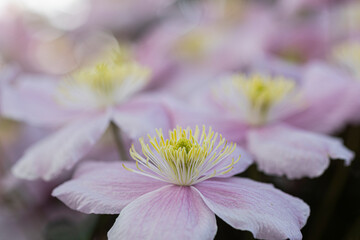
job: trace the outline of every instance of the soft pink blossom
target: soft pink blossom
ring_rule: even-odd
[[[352,96],[347,95],[352,86],[350,79],[346,79],[346,75],[322,64],[313,64],[305,68],[305,73],[300,75],[304,78],[296,82],[290,79],[285,80],[286,84],[273,89],[268,92],[272,97],[270,102],[263,102],[262,98],[267,99],[268,96],[257,98],[254,107],[248,95],[260,90],[253,89],[246,92],[246,76],[242,76],[242,87],[232,85],[232,79],[225,79],[204,90],[196,92],[196,98],[186,105],[176,101],[165,101],[172,113],[173,124],[177,124],[193,126],[197,124],[205,124],[213,127],[217,131],[221,132],[228,139],[244,146],[254,157],[259,169],[269,174],[284,175],[291,179],[305,177],[316,177],[321,175],[329,165],[330,159],[343,159],[348,166],[355,155],[343,145],[340,139],[324,135],[339,129],[357,112],[357,103]],[[270,76],[263,75],[266,81],[273,81]],[[247,78],[256,78],[256,74]],[[285,81],[280,77],[279,82]]]
[[[174,13],[171,17],[166,19],[153,29],[151,28],[139,42],[138,54],[140,60],[155,69],[155,75],[161,75],[168,71],[176,69],[193,69],[205,71],[220,72],[225,70],[234,69],[253,62],[265,56],[269,39],[275,31],[273,15],[265,9],[258,6],[251,6],[238,2],[233,1],[225,3],[201,2],[197,4],[185,3],[182,11]],[[259,24],[262,28],[258,28]]]
[[[309,207],[301,200],[275,189],[272,185],[260,183],[251,180],[232,176],[245,170],[252,161],[245,155],[241,156],[240,161],[233,161],[239,156],[239,148],[224,143],[213,149],[211,143],[216,145],[222,140],[212,139],[213,133],[199,136],[197,128],[192,136],[188,129],[182,134],[182,130],[178,128],[167,146],[161,140],[163,136],[160,131],[157,141],[153,138],[151,147],[146,147],[146,143],[142,143],[143,154],[139,155],[134,150],[132,155],[137,163],[123,163],[127,167],[122,167],[120,162],[112,163],[106,163],[88,162],[81,165],[75,173],[73,179],[61,185],[53,191],[53,196],[57,197],[70,207],[85,213],[106,214],[120,214],[115,223],[108,233],[109,240],[124,239],[213,239],[217,230],[215,214],[236,229],[251,231],[255,238],[266,239],[302,239],[300,229],[304,226],[309,215]],[[208,155],[196,155],[196,151],[202,151],[204,146],[210,146]],[[191,139],[195,136],[190,145],[179,145],[184,147],[177,148],[180,142],[185,143],[184,137]],[[172,155],[161,155],[170,150],[175,156],[179,154],[185,158],[172,158]],[[188,165],[181,165],[195,157],[194,162]],[[223,173],[223,169],[231,169]],[[147,156],[151,159],[141,159]]]
[[[53,79],[46,76],[36,75],[23,75],[3,91],[1,104],[4,116],[38,126],[58,128],[54,133],[38,142],[28,149],[14,167],[13,171],[16,176],[27,179],[39,179],[49,180],[58,176],[65,170],[71,169],[97,142],[104,133],[112,121],[120,128],[122,133],[132,139],[146,132],[151,132],[156,127],[168,127],[168,115],[162,105],[147,94],[135,95],[146,87],[147,75],[134,65],[129,65],[130,72],[124,85],[119,85],[115,82],[110,82],[112,88],[106,88],[106,82],[99,91],[98,85],[87,85],[89,80],[84,82],[72,79],[63,80]]]

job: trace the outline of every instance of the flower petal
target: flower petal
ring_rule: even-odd
[[[345,147],[339,139],[298,129],[283,125],[277,125],[251,130],[248,135],[248,149],[254,156],[259,168],[267,174],[284,175],[291,179],[305,177],[316,177],[321,175],[328,166],[330,158],[337,159],[344,159],[346,165],[350,164],[353,157],[353,153]]]
[[[355,94],[354,88],[358,91],[359,87],[357,83],[344,74],[324,64],[317,63],[311,65],[306,69],[302,88],[308,106],[301,111],[285,119],[289,124],[305,129],[322,133],[331,133],[343,127],[346,122],[350,120],[353,116],[357,114],[359,105],[358,94]]]
[[[184,104],[184,103],[171,98],[167,98],[165,103],[169,110],[171,114],[171,118],[173,121],[173,126],[179,125],[183,127],[189,127],[193,128],[196,126],[200,126],[205,125],[213,128],[214,131],[219,133],[229,141],[234,142],[241,143],[244,139],[246,134],[246,130],[248,129],[247,125],[242,122],[237,118],[229,115],[224,110],[220,111],[220,107],[216,106],[216,104],[211,97],[207,96],[203,96],[196,100],[196,101]]]
[[[155,128],[163,128],[165,133],[170,127],[169,117],[167,112],[163,106],[158,102],[150,97],[143,97],[132,100],[121,106],[114,113],[114,122],[125,132],[132,138],[136,138],[150,134],[155,133]]]
[[[24,121],[31,124],[35,124],[41,126],[58,126],[72,119],[79,114],[79,112],[67,110],[63,108],[56,102],[55,97],[57,82],[53,79],[40,75],[28,75],[16,80],[19,81],[13,86],[6,86],[2,91],[2,97],[1,106],[4,116],[17,120]]]
[[[196,190],[191,187],[182,187],[173,185],[169,185],[142,196],[124,208],[111,229],[108,234],[109,240],[126,239],[155,239],[159,240],[176,239],[213,239],[217,229],[215,216],[211,210],[206,206]]]
[[[125,170],[120,162],[111,162],[107,163],[95,162],[87,162],[80,165],[75,174],[73,179],[61,185],[54,190],[52,195],[58,198],[71,208],[86,213],[109,214],[117,214],[128,204],[142,195],[157,189],[165,185],[165,183]],[[131,168],[136,168],[135,164],[127,162],[126,165]]]
[[[255,238],[266,239],[301,239],[302,237],[300,230],[305,224],[310,212],[308,205],[300,199],[291,196],[276,189],[272,185],[255,182],[249,179],[238,178],[234,178],[224,179],[212,179],[201,183],[194,186],[201,194],[208,207],[217,215],[233,227],[238,229],[251,231]]]
[[[15,165],[12,170],[14,174],[18,177],[30,180],[41,178],[45,180],[50,180],[58,176],[63,170],[72,168],[91,148],[95,144],[105,131],[109,123],[109,117],[106,113],[105,115],[94,116],[90,116],[87,118],[80,119],[64,127],[50,136],[42,140],[27,150],[23,156]]]

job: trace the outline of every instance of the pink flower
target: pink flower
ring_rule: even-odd
[[[29,17],[36,17],[33,15],[29,16],[30,14],[19,7],[9,6],[6,10],[6,14],[1,14],[0,19],[0,27],[2,30],[0,33],[0,49],[2,57],[6,61],[20,66],[30,72],[45,72],[55,74],[63,74],[73,70],[77,63],[74,54],[74,46],[75,44],[74,37],[70,35],[64,35],[64,33],[56,37],[46,34],[39,34],[39,31],[46,31],[60,32],[59,30],[45,24],[40,18],[35,21],[39,24],[34,24],[33,21],[28,21]]]
[[[355,106],[355,109],[360,109],[360,99],[358,95],[360,91],[360,39],[359,39],[355,39],[344,41],[339,44],[334,46],[331,57],[332,62],[341,68],[346,75],[347,73],[348,78],[344,78],[342,82],[345,84],[349,85],[348,91],[343,97],[340,102],[343,103],[343,109],[348,109]],[[359,111],[355,111],[350,118],[352,122],[358,123],[360,120],[360,115]],[[360,10],[360,3],[359,8]]]
[[[2,93],[2,109],[5,116],[39,126],[60,127],[54,133],[29,148],[13,168],[13,172],[16,176],[27,179],[34,179],[41,178],[47,181],[56,177],[63,171],[72,168],[96,143],[108,127],[111,122],[115,123],[129,138],[134,138],[146,132],[150,132],[156,127],[162,127],[166,128],[168,124],[167,113],[160,104],[147,95],[133,97],[147,85],[149,78],[149,70],[133,61],[123,59],[119,54],[111,60],[107,60],[98,64],[92,68],[86,68],[76,73],[68,79],[60,80],[47,78],[43,79],[37,76],[24,77]]]
[[[192,126],[198,124],[206,124],[212,126],[215,130],[223,133],[225,137],[246,147],[253,155],[260,170],[268,174],[284,175],[291,179],[305,177],[316,177],[321,175],[328,166],[330,158],[335,159],[345,159],[345,165],[349,165],[353,157],[353,153],[345,147],[339,139],[321,134],[321,132],[330,132],[342,126],[356,110],[353,104],[345,105],[342,99],[349,89],[349,85],[343,83],[342,75],[337,75],[324,66],[316,63],[307,69],[302,82],[297,82],[284,77],[274,77],[263,75],[234,75],[212,86],[211,90],[198,95],[196,108],[169,101],[167,103],[172,110],[174,124],[179,124]],[[193,102],[190,106],[196,105]]]
[[[108,233],[108,239],[213,239],[217,230],[215,214],[221,218],[233,227],[238,229],[251,231],[256,238],[267,239],[302,239],[300,230],[304,225],[309,215],[309,207],[301,200],[279,191],[269,184],[265,184],[242,178],[230,177],[245,170],[252,161],[244,155],[239,161],[239,149],[233,144],[227,144],[224,138],[211,130],[185,129],[179,127],[169,133],[169,139],[165,139],[161,129],[155,137],[149,137],[150,145],[141,139],[142,154],[139,154],[133,146],[130,153],[137,163],[125,163],[124,169],[120,163],[85,163],[79,167],[74,176],[73,180],[66,182],[54,190],[53,194],[72,208],[86,213],[107,214],[120,214],[115,223]]]
[[[167,19],[143,38],[139,44],[139,58],[154,69],[156,75],[161,75],[170,69],[182,68],[216,72],[237,68],[253,62],[264,57],[269,39],[275,31],[275,26],[274,17],[271,12],[257,6],[247,6],[239,2],[216,3],[210,2],[201,2],[197,3],[185,3],[180,13],[175,11],[171,18]],[[260,24],[263,28],[257,28]]]

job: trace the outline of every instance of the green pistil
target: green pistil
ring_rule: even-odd
[[[179,139],[174,147],[176,149],[185,148],[186,153],[189,153],[190,149],[191,151],[192,145],[191,141],[185,138],[180,138],[182,139]]]

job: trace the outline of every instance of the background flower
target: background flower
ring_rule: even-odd
[[[305,171],[317,176],[326,168],[321,177],[290,180],[285,177],[267,175],[257,169],[253,164],[241,175],[254,180],[272,183],[276,188],[302,199],[311,206],[312,213],[305,227],[301,229],[304,239],[359,239],[359,231],[359,161],[358,157],[360,137],[359,120],[359,92],[356,44],[359,40],[360,13],[358,1],[297,0],[257,1],[233,0],[214,1],[198,0],[153,0],[150,5],[147,1],[93,0],[30,0],[1,0],[0,5],[0,157],[0,224],[1,233],[32,240],[45,239],[73,240],[104,239],[116,220],[114,215],[84,215],[70,209],[50,195],[51,189],[71,177],[72,169],[47,183],[41,180],[27,181],[15,177],[10,169],[29,147],[41,139],[38,144],[45,145],[39,155],[63,160],[50,163],[47,158],[39,158],[31,154],[35,164],[30,163],[30,168],[42,173],[43,167],[53,173],[62,168],[61,161],[75,157],[65,152],[78,153],[75,158],[115,161],[119,159],[118,146],[130,147],[136,135],[160,126],[175,127],[183,112],[191,112],[188,125],[201,124],[199,115],[215,106],[215,111],[206,119],[230,140],[251,138],[254,149],[265,158],[270,154],[289,154],[299,160],[299,164],[281,165],[295,176]],[[65,110],[52,100],[53,88],[62,78],[96,63],[110,49],[119,44],[133,52],[132,58],[152,72],[151,78],[138,95],[128,99],[127,106],[121,109],[129,113],[116,120],[124,127],[120,138],[114,132],[114,125],[101,132],[96,143],[92,140],[89,148],[69,135],[74,136],[70,126],[58,144],[56,139],[48,142],[48,138],[73,120],[78,109]],[[293,79],[306,92],[305,97],[312,107],[294,108],[295,112],[273,111],[271,121],[281,119],[284,124],[258,129],[249,135],[249,126],[239,121],[239,115],[231,117],[214,101],[203,97],[209,86],[225,75],[235,73],[247,75],[256,73]],[[235,230],[218,216],[216,239],[253,239],[251,232]],[[350,166],[345,166],[343,161],[329,161],[327,154],[337,156],[331,149],[344,150],[334,137],[340,139],[345,146],[356,154]],[[95,122],[83,114],[84,119],[75,123],[83,130]],[[304,156],[311,156],[313,165],[304,164]],[[195,104],[194,99],[205,99],[205,104]],[[283,164],[282,158],[270,158],[278,164]],[[322,138],[327,133],[331,138]]]

